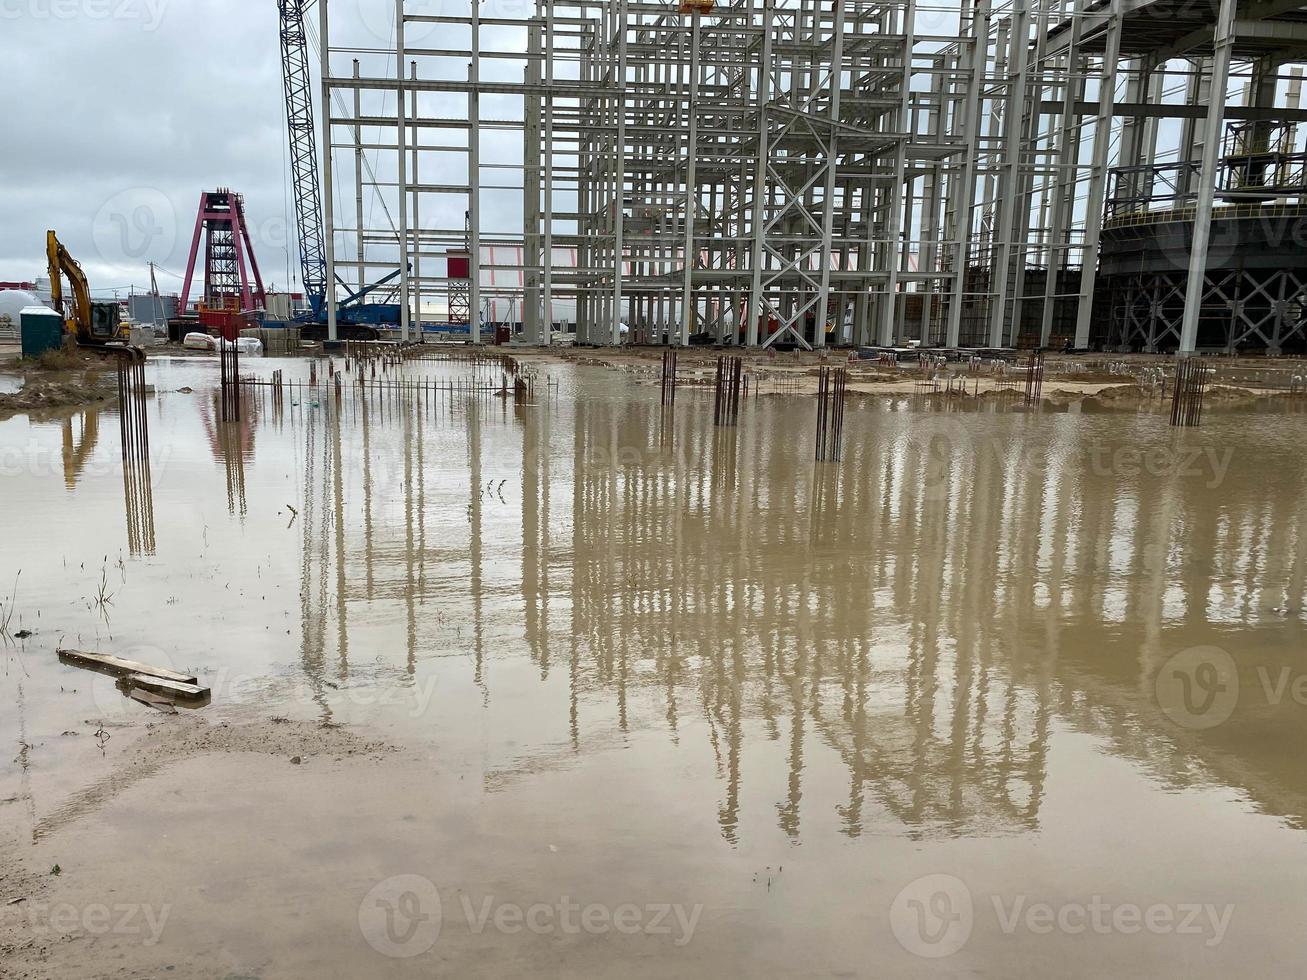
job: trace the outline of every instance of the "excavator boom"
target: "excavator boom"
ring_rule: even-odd
[[[73,293],[72,314],[66,318],[67,331],[76,338],[78,343],[100,345],[116,339],[119,332],[119,311],[116,303],[92,303],[88,280],[80,265],[59,241],[55,231],[47,231],[47,248],[52,304],[63,314],[63,276],[67,277]]]

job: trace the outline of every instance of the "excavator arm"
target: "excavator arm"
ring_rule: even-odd
[[[72,290],[72,314],[66,317],[66,328],[80,345],[101,346],[117,339],[119,332],[119,309],[116,303],[96,303],[92,301],[88,280],[80,265],[60,242],[54,231],[47,231],[47,248],[52,304],[63,315],[63,277],[67,277]]]
[[[47,253],[53,306],[63,313],[63,288],[62,277],[66,275],[73,293],[73,315],[67,320],[69,332],[82,341],[90,341],[92,318],[90,288],[84,272],[60,242],[53,230],[47,232]]]

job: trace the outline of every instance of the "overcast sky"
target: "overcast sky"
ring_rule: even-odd
[[[0,279],[29,279],[45,275],[44,232],[53,228],[85,268],[97,292],[112,286],[149,285],[145,263],[151,259],[173,272],[183,272],[189,233],[201,190],[222,184],[244,191],[252,216],[281,217],[284,211],[282,111],[276,0],[0,0],[0,61],[6,77],[0,87],[0,116],[6,132],[0,152]],[[267,277],[285,282],[285,256],[263,249]],[[179,280],[164,276],[160,288],[176,290]]]
[[[183,274],[200,191],[225,185],[244,194],[265,283],[286,286],[288,262],[295,262],[294,232],[285,225],[290,214],[276,0],[0,0],[0,227],[0,280],[31,280],[45,275],[44,232],[53,228],[85,268],[97,293],[131,285],[147,286],[149,260],[172,273]],[[333,35],[369,38],[393,28],[391,0],[332,0]],[[160,289],[176,291],[181,280],[161,273]]]

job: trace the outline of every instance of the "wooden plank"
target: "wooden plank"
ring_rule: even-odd
[[[197,684],[197,677],[124,659],[105,654],[93,653],[69,649],[60,649],[56,652],[61,660],[74,665],[119,676],[139,674],[191,685]]]
[[[211,695],[210,689],[195,684],[169,680],[144,674],[130,674],[121,682],[127,687],[133,686],[151,692],[165,695],[192,702],[199,701],[207,701]]]
[[[149,692],[139,688],[133,687],[126,695],[131,699],[166,714],[178,714],[172,700],[166,697]]]

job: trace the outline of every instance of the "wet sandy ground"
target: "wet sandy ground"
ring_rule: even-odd
[[[535,403],[406,394],[257,396],[240,424],[217,421],[216,363],[153,361],[149,496],[125,486],[113,412],[0,422],[0,599],[32,636],[1,645],[0,970],[22,977],[575,976],[1223,976],[1301,973],[1307,791],[1299,756],[1306,720],[1301,418],[1282,414],[1214,415],[1198,430],[1174,431],[1150,413],[922,411],[910,396],[850,402],[843,464],[813,465],[814,402],[782,394],[745,403],[737,430],[713,429],[710,391],[683,391],[671,416],[657,405],[658,386],[598,367],[543,363]],[[109,651],[196,672],[215,690],[212,707],[165,717],[120,697],[110,681],[57,663],[58,645]],[[408,379],[458,376],[462,365],[413,364]],[[251,372],[303,365],[256,360]]]
[[[725,353],[742,357],[754,394],[815,394],[822,366],[847,368],[849,394],[878,396],[915,395],[926,397],[954,397],[961,401],[1023,396],[1030,351],[1011,353],[1004,370],[995,370],[993,358],[977,366],[952,361],[940,368],[906,360],[896,365],[883,365],[874,360],[849,360],[848,350],[774,352],[709,348],[678,349],[678,377],[684,386],[713,386],[717,359]],[[1174,356],[1114,353],[1070,355],[1051,353],[1045,356],[1041,403],[1052,408],[1101,394],[1104,408],[1170,410],[1166,394],[1175,371]],[[1307,362],[1297,358],[1213,357],[1204,361],[1214,372],[1210,383],[1217,389],[1208,398],[1211,408],[1252,406],[1262,399],[1286,399],[1291,388],[1307,391]],[[663,347],[629,347],[620,349],[606,348],[512,349],[515,356],[531,362],[601,366],[643,381],[660,379]]]

